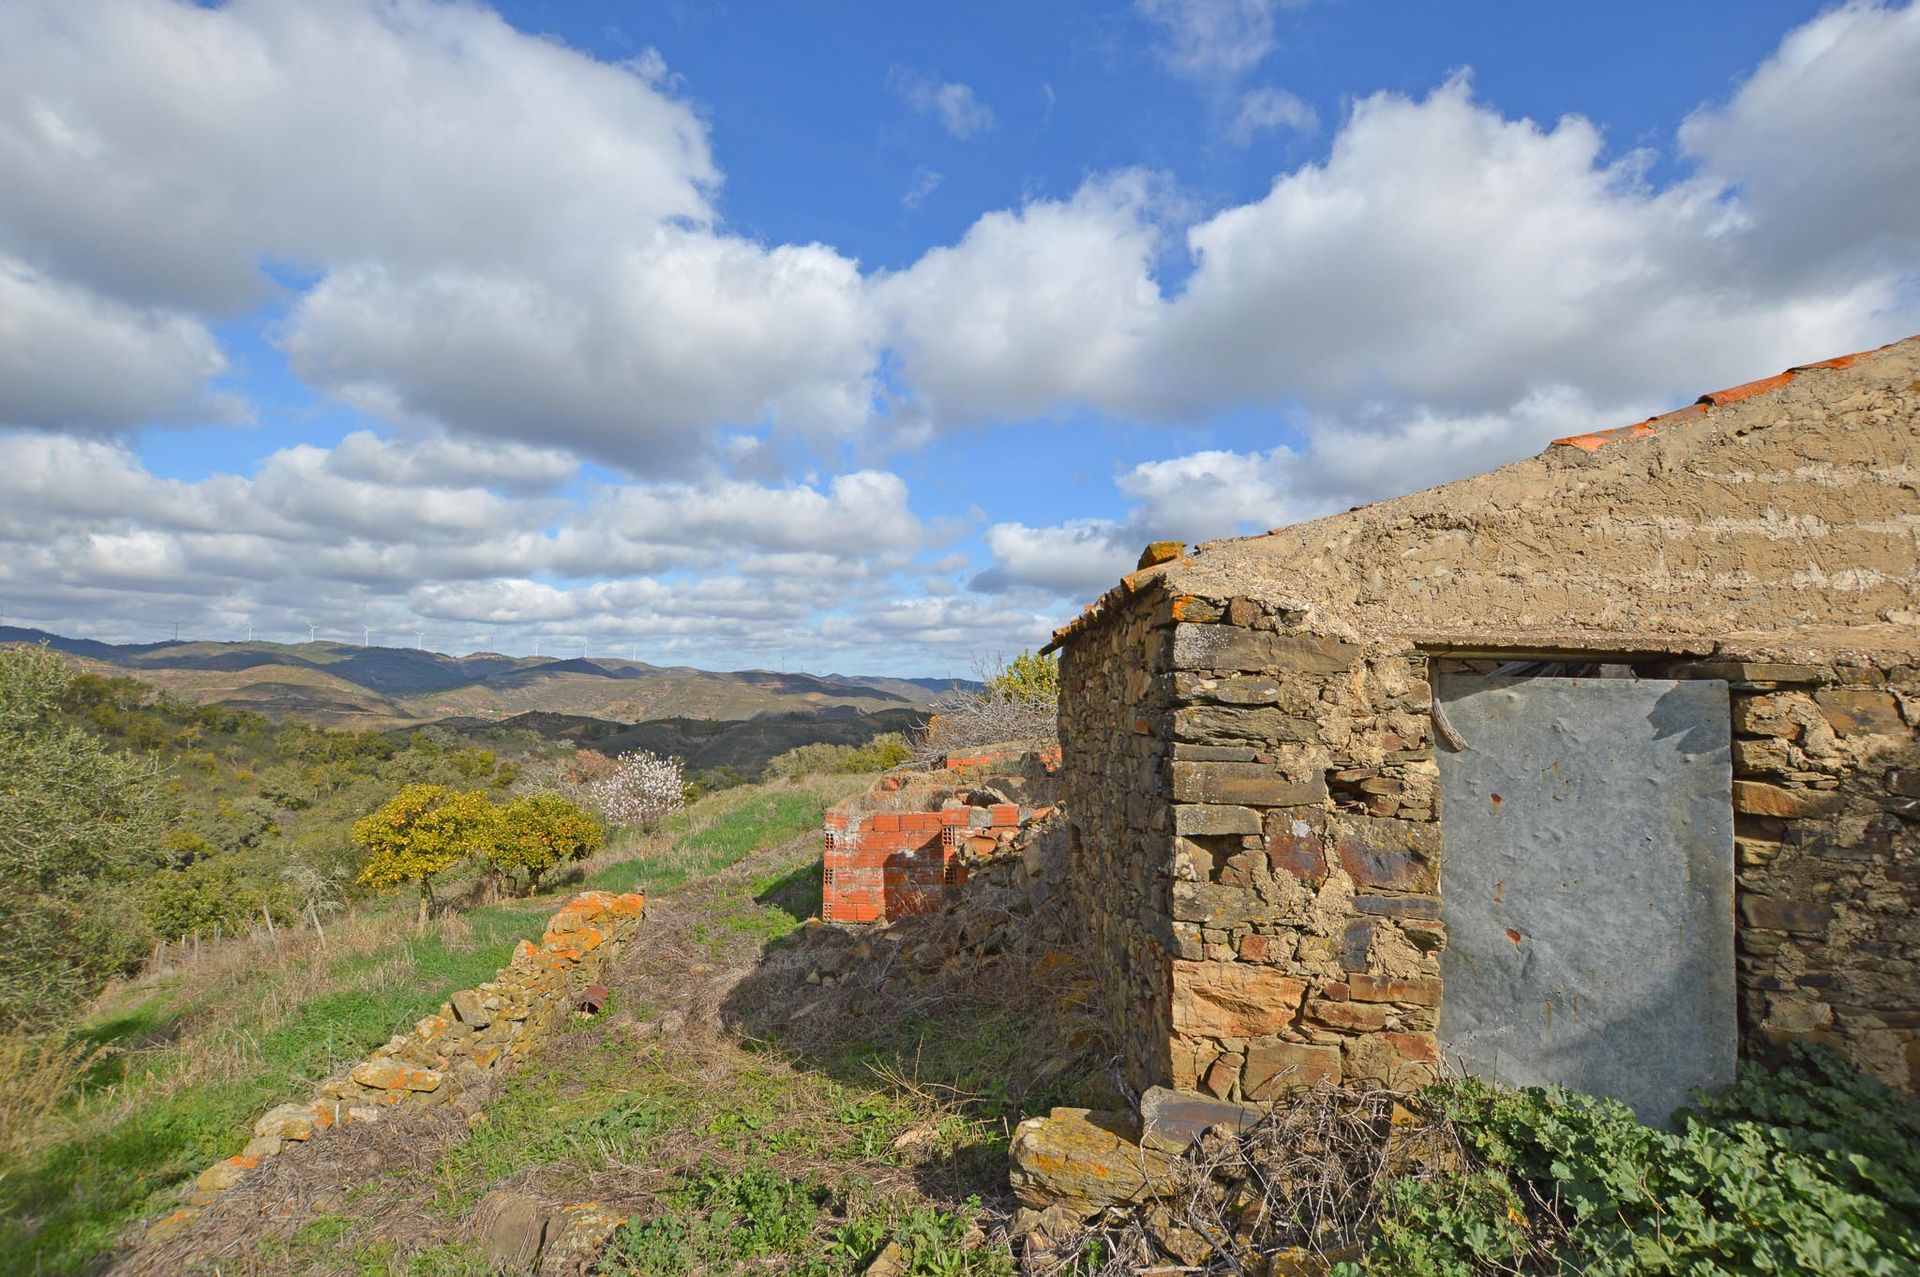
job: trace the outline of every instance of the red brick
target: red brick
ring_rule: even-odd
[[[1019,824],[1019,810],[1016,804],[992,804],[989,809],[994,826],[1012,826]]]
[[[874,814],[871,818],[871,829],[876,832],[898,832],[901,828],[900,814],[892,812],[883,812]]]

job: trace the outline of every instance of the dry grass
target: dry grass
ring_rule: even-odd
[[[1322,1086],[1293,1093],[1261,1120],[1236,1134],[1223,1125],[1206,1131],[1157,1190],[1154,1201],[1137,1211],[1117,1212],[1078,1233],[1054,1239],[1048,1255],[1029,1254],[1029,1271],[1039,1277],[1070,1273],[1078,1277],[1130,1277],[1143,1271],[1243,1274],[1268,1271],[1269,1256],[1321,1266],[1358,1257],[1378,1215],[1389,1182],[1435,1174],[1464,1165],[1465,1153],[1459,1135],[1445,1119],[1409,1107],[1406,1095],[1385,1090]]]
[[[105,1049],[59,1035],[19,1034],[0,1039],[0,1167],[33,1146],[51,1119],[72,1094],[80,1078],[102,1058]]]

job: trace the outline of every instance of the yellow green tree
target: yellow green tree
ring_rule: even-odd
[[[352,832],[355,842],[367,851],[367,859],[357,879],[364,885],[381,887],[416,881],[420,890],[419,924],[424,927],[433,906],[431,878],[473,855],[486,853],[493,844],[500,813],[482,791],[457,791],[442,785],[412,784],[403,788],[377,811],[354,824]]]
[[[537,890],[541,877],[558,865],[593,854],[604,842],[605,830],[598,819],[558,794],[545,792],[514,799],[498,810],[497,824],[485,856],[492,867],[504,873],[525,873],[528,894]]]
[[[1030,650],[1016,655],[1014,660],[986,679],[988,694],[1002,701],[1018,704],[1043,706],[1050,710],[1057,703],[1059,691],[1059,667],[1056,659]]]

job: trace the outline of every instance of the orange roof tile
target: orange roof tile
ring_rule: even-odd
[[[1786,386],[1801,372],[1817,369],[1845,369],[1861,359],[1885,350],[1898,343],[1890,343],[1885,346],[1791,368],[1777,375],[1702,395],[1693,405],[1626,426],[1554,439],[1552,445],[1573,447],[1591,453],[1610,443],[1651,436],[1661,424],[1704,413],[1711,408],[1731,405]]]

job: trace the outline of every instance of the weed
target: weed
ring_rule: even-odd
[[[1920,1272],[1920,1109],[1888,1087],[1854,1073],[1827,1050],[1802,1049],[1776,1074],[1748,1065],[1737,1083],[1682,1111],[1677,1133],[1643,1126],[1620,1104],[1555,1088],[1506,1090],[1466,1080],[1432,1088],[1424,1098],[1449,1118],[1483,1169],[1421,1185],[1396,1185],[1364,1263],[1335,1270],[1347,1276],[1365,1271],[1443,1277],[1547,1266],[1605,1277],[1667,1273],[1734,1274],[1788,1272],[1871,1275]]]

